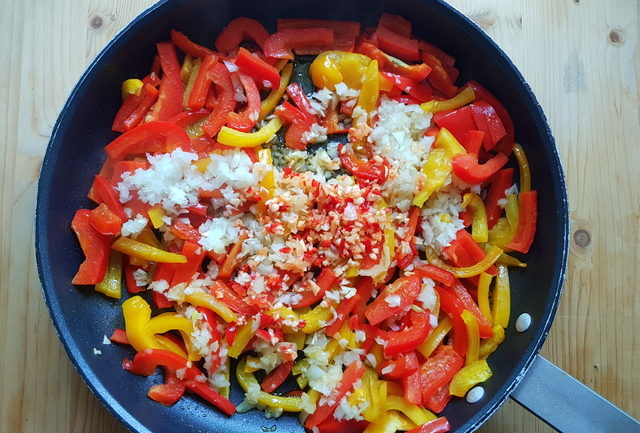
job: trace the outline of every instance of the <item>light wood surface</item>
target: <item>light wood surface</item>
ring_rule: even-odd
[[[640,3],[633,0],[598,1],[580,0],[452,0],[453,5],[476,21],[508,54],[527,79],[541,103],[553,129],[565,167],[570,196],[571,228],[571,252],[568,279],[556,319],[543,352],[546,357],[636,417],[640,416],[640,339],[639,240],[640,218],[640,166],[639,39]],[[33,220],[38,173],[52,128],[69,91],[95,54],[129,21],[151,4],[150,0],[51,0],[47,2],[0,0],[0,161],[0,392],[0,432],[126,432],[88,390],[72,366],[56,335],[45,306],[35,265]],[[482,429],[486,432],[541,432],[552,430],[513,402],[508,401]]]

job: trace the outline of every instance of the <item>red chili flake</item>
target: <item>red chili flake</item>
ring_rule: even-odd
[[[289,247],[284,247],[279,250],[282,253],[287,254],[291,252],[291,248]]]

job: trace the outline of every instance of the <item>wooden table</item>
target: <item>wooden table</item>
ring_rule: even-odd
[[[565,167],[570,196],[571,244],[568,279],[556,319],[542,354],[637,418],[640,414],[640,290],[640,250],[639,246],[640,212],[640,148],[638,144],[640,111],[638,80],[640,76],[639,43],[640,4],[633,0],[588,1],[584,0],[452,0],[453,5],[476,21],[508,54],[531,85],[543,107],[554,132]],[[56,335],[45,306],[35,265],[33,219],[38,175],[51,130],[69,91],[92,58],[121,28],[153,2],[149,0],[54,0],[43,2],[1,0],[0,5],[0,51],[3,57],[0,72],[0,168],[0,214],[3,228],[0,232],[0,432],[122,432],[126,431],[93,396],[73,368]],[[508,401],[481,431],[538,432],[552,430],[516,404]]]

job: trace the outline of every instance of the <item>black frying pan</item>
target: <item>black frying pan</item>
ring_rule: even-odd
[[[512,272],[512,316],[505,341],[488,361],[495,375],[484,384],[485,396],[479,403],[469,404],[463,399],[452,400],[444,413],[456,431],[473,431],[489,418],[514,390],[533,363],[536,375],[526,383],[540,385],[550,379],[539,380],[542,374],[555,374],[554,383],[563,378],[562,373],[547,365],[537,354],[547,334],[557,307],[565,272],[568,247],[568,210],[564,177],[555,144],[542,111],[526,82],[503,52],[468,19],[440,1],[386,0],[259,0],[178,0],[162,1],[145,12],[122,31],[91,64],[72,92],[55,126],[41,172],[36,213],[36,248],[40,276],[51,316],[69,356],[92,391],[127,427],[138,432],[208,431],[212,432],[260,432],[275,425],[280,433],[304,431],[295,416],[285,416],[275,421],[266,419],[261,412],[255,411],[228,418],[195,397],[184,398],[169,409],[146,398],[148,387],[161,381],[160,375],[147,378],[132,375],[119,367],[122,358],[133,355],[130,350],[115,345],[103,346],[102,339],[116,327],[123,327],[120,303],[105,298],[90,289],[78,289],[70,284],[83,255],[69,226],[75,209],[91,206],[85,194],[105,158],[103,146],[117,136],[109,127],[121,103],[119,88],[125,78],[145,76],[153,59],[155,42],[168,39],[169,30],[176,27],[198,42],[211,46],[215,36],[230,19],[237,16],[249,16],[259,20],[273,31],[277,17],[296,17],[357,20],[373,26],[382,11],[397,13],[413,21],[415,33],[455,56],[461,71],[460,83],[472,78],[489,88],[507,107],[516,125],[516,138],[526,149],[532,170],[533,188],[539,191],[539,228],[534,245],[527,257],[529,268]],[[559,428],[565,429],[564,425],[544,414],[544,403],[552,402],[540,390],[529,392],[534,387],[527,384],[527,392],[518,392],[518,400],[525,402],[544,396],[538,403],[538,412]],[[527,312],[534,318],[531,328],[523,334],[516,333],[512,324],[521,312]],[[639,426],[629,417],[628,424],[620,424],[617,431],[631,431]],[[232,388],[231,398],[237,405],[243,398],[238,385]],[[557,415],[563,399],[556,399],[549,413]],[[569,389],[562,380],[559,392]],[[93,348],[101,349],[102,356],[94,355]],[[606,404],[595,400],[598,407]]]

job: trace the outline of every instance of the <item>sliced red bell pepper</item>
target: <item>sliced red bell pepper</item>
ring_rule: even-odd
[[[280,82],[280,75],[277,69],[273,66],[269,64],[259,57],[250,53],[249,51],[241,47],[239,50],[234,63],[245,73],[254,78],[261,87],[270,87],[273,89],[278,89]],[[265,86],[263,82],[268,82],[270,86]]]
[[[193,110],[199,110],[203,109],[211,84],[211,71],[218,62],[218,56],[215,54],[209,54],[204,57],[192,86],[187,102],[187,107]]]
[[[384,348],[384,352],[385,356],[392,356],[401,353],[409,352],[413,350],[423,342],[427,336],[431,328],[430,323],[429,312],[422,312],[410,311],[408,317],[409,317],[410,325],[399,331],[392,331],[388,333],[388,341]]]
[[[164,42],[156,44],[162,70],[162,81],[160,85],[158,100],[150,111],[150,121],[164,121],[174,116],[182,111],[182,103],[184,91],[184,85],[180,77],[180,71],[181,67],[177,57],[174,45],[170,42]]]
[[[125,360],[122,367],[134,374],[145,376],[152,375],[158,366],[169,367],[175,370],[181,369],[185,369],[185,376],[184,383],[187,388],[213,404],[226,414],[230,415],[235,412],[235,406],[230,401],[211,389],[206,383],[199,382],[195,379],[202,374],[198,368],[194,367],[188,367],[187,360],[181,356],[167,350],[153,349],[147,349],[142,352],[138,352],[132,361]]]
[[[439,296],[441,309],[450,317],[452,323],[453,337],[453,349],[461,356],[465,356],[467,349],[467,335],[466,326],[461,316],[461,314],[464,308],[456,296],[446,289],[440,286],[436,286],[436,290]]]
[[[369,322],[373,325],[377,324],[410,306],[421,291],[421,277],[417,274],[412,274],[414,275],[401,277],[389,285],[385,287],[374,301],[365,308],[365,315]],[[400,298],[398,302],[395,302],[396,296]]]
[[[292,50],[304,47],[310,49],[314,47],[318,47],[316,54],[320,53],[323,46],[332,45],[334,42],[334,30],[327,28],[287,28],[279,31],[269,36],[264,43],[263,49],[265,56],[269,58],[288,59],[292,60],[294,57]]]
[[[234,110],[236,103],[234,96],[233,88],[231,80],[231,76],[226,66],[219,61],[211,70],[208,76],[213,84],[215,84],[216,90],[215,104],[213,105],[211,114],[205,123],[201,127],[204,132],[210,137],[215,136],[226,122],[228,113]]]
[[[173,303],[167,298],[165,294],[154,291],[151,292],[153,302],[157,309],[166,309],[171,308],[173,307]]]
[[[308,144],[308,140],[305,139],[305,135],[310,129],[312,124],[303,113],[303,112],[287,101],[286,101],[275,110],[275,114],[289,125],[285,134],[285,144],[290,148],[296,150],[305,150]]]
[[[255,82],[249,75],[243,73],[239,73],[238,76],[244,90],[244,93],[247,99],[247,104],[245,108],[242,112],[238,113],[232,111],[227,114],[227,125],[232,128],[244,132],[248,132],[254,127],[258,120],[261,108],[260,94]]]
[[[477,155],[467,153],[454,155],[452,162],[452,168],[454,175],[464,182],[471,184],[478,184],[486,181],[505,165],[508,161],[508,157],[501,153],[499,153],[487,161],[483,164],[479,164]]]
[[[355,287],[360,298],[355,304],[353,309],[354,315],[358,316],[358,323],[364,324],[366,320],[365,312],[369,300],[372,294],[376,287],[375,286],[372,279],[369,277],[365,277],[358,280]]]
[[[72,280],[72,284],[83,285],[93,285],[102,281],[106,272],[109,261],[111,250],[112,236],[103,235],[96,230],[91,224],[91,211],[84,209],[79,209],[76,212],[71,223],[71,226],[77,237],[83,252],[85,256],[85,260],[81,263],[77,272]]]
[[[353,152],[349,152],[341,144],[338,149],[339,156],[341,163],[347,172],[348,172],[359,179],[379,183],[384,183],[388,175],[388,169],[385,163],[380,163],[373,159],[366,161],[360,160]]]
[[[111,342],[120,344],[129,345],[130,345],[130,343],[127,336],[126,331],[123,329],[116,328],[113,332],[109,339]]]
[[[290,28],[328,28],[334,30],[334,40],[333,44],[320,47],[304,47],[296,48],[296,53],[299,55],[317,54],[317,52],[332,50],[350,52],[354,51],[356,38],[360,33],[360,23],[352,21],[329,20],[307,19],[278,19],[278,31]]]
[[[193,57],[198,57],[203,58],[208,55],[214,54],[214,51],[196,43],[190,40],[186,35],[179,31],[175,30],[171,30],[170,35],[171,40],[173,44],[187,54]]]
[[[465,135],[464,139],[460,142],[467,152],[472,154],[479,155],[481,147],[483,143],[485,135],[485,132],[480,130],[468,130]]]
[[[176,270],[177,264],[171,263],[157,263],[152,277],[152,281],[155,282],[163,280],[170,284],[172,280]]]
[[[262,49],[266,40],[269,35],[261,23],[253,19],[244,17],[239,17],[232,20],[217,37],[215,44],[217,50],[226,53],[232,52],[238,48],[240,43],[244,41],[250,40],[256,43]]]
[[[139,95],[132,94],[127,97],[116,115],[111,129],[118,132],[125,132],[139,125],[145,116],[157,100],[159,96],[159,92],[152,84],[144,83]]]
[[[416,352],[410,352],[401,355],[396,359],[388,359],[383,362],[378,370],[385,378],[395,380],[400,380],[414,373],[420,366]]]
[[[396,33],[383,25],[378,25],[378,26],[374,35],[381,49],[391,55],[406,61],[415,61],[420,60],[419,42],[417,40],[406,37]]]
[[[198,110],[194,111],[185,111],[179,114],[168,120],[168,122],[176,125],[184,129],[208,117],[211,112],[207,109],[203,109]]]
[[[170,228],[172,234],[176,236],[177,238],[197,243],[200,239],[201,235],[198,230],[194,228],[191,224],[184,223],[176,220],[172,224]]]
[[[420,405],[436,392],[443,386],[449,383],[455,374],[464,364],[464,359],[449,346],[445,345],[437,348],[433,355],[427,359],[415,373],[403,379],[404,391],[404,399],[409,402]]]
[[[322,269],[315,282],[319,289],[314,295],[313,290],[306,290],[300,294],[301,298],[296,304],[292,303],[292,307],[297,308],[301,308],[309,306],[319,301],[323,298],[326,291],[331,289],[337,279],[337,277],[331,268],[326,267]]]
[[[313,114],[315,111],[312,107],[309,100],[305,94],[301,86],[297,83],[293,83],[286,87],[287,94],[294,102],[297,107],[309,123],[313,123],[317,121],[317,117]]]
[[[105,147],[105,151],[109,157],[115,160],[121,160],[128,156],[139,155],[143,155],[146,153],[167,153],[179,147],[185,147],[189,145],[189,137],[183,129],[171,123],[160,121],[155,121],[143,124],[119,136]]]
[[[450,431],[450,426],[446,417],[439,417],[439,418],[429,421],[411,430],[406,433],[445,433]]]
[[[511,147],[514,141],[514,129],[513,122],[509,113],[499,100],[494,95],[481,85],[475,81],[470,81],[466,84],[473,89],[476,96],[476,101],[486,101],[492,106],[497,114],[500,118],[504,127],[506,134],[499,144],[499,150],[509,156],[511,152]]]
[[[422,83],[416,82],[410,79],[394,73],[388,72],[381,72],[382,75],[403,91],[415,98],[420,102],[425,102],[432,99],[432,91],[428,86]]]
[[[228,253],[222,266],[220,267],[218,275],[219,278],[226,279],[230,278],[237,264],[236,260],[238,255],[242,249],[242,245],[247,236],[244,234],[239,237],[239,238],[235,244],[231,248]]]
[[[460,315],[464,309],[469,310],[475,317],[478,325],[480,338],[491,338],[493,335],[492,326],[488,319],[481,312],[478,305],[469,292],[460,282],[453,285],[451,290],[459,302],[460,308],[461,306]]]
[[[163,384],[151,386],[147,394],[149,398],[166,406],[171,406],[181,399],[184,394],[186,387],[183,381],[177,377],[175,369],[168,367],[164,367],[165,375]]]
[[[331,417],[316,426],[318,433],[362,433],[366,429],[370,422],[363,420],[357,420],[353,419],[347,420],[336,420],[335,418]]]
[[[400,16],[387,13],[383,13],[380,18],[378,22],[379,26],[383,26],[401,36],[407,38],[411,38],[412,27],[412,23],[408,20]]]
[[[436,46],[429,43],[425,41],[420,41],[420,47],[421,53],[428,53],[434,56],[439,60],[446,72],[452,83],[455,82],[459,75],[459,71],[454,67],[455,61],[454,57],[446,53]]]
[[[325,334],[332,337],[336,335],[340,330],[347,319],[348,315],[356,308],[361,301],[362,295],[358,293],[351,298],[345,299],[338,304],[336,308],[336,317],[334,321],[324,329]],[[362,304],[364,305],[364,301]]]
[[[130,264],[130,260],[123,260],[123,270],[125,281],[125,285],[128,293],[134,294],[139,293],[145,291],[146,287],[138,286],[134,276],[134,272],[142,267]]]
[[[466,267],[471,266],[479,262],[485,258],[486,254],[482,248],[474,241],[470,233],[463,228],[456,233],[456,239],[451,242],[450,246],[444,248],[443,251],[445,255],[455,266],[462,267]],[[495,266],[491,266],[486,272],[494,276],[496,272]]]
[[[227,305],[232,310],[237,313],[247,316],[251,316],[257,314],[258,310],[255,306],[247,304],[239,295],[230,288],[221,280],[215,280],[210,287],[210,291],[213,296]]]
[[[415,271],[423,277],[429,278],[435,281],[443,284],[449,287],[453,285],[455,281],[455,277],[452,273],[448,271],[433,265],[425,264],[415,269]]]
[[[98,174],[105,179],[111,179],[114,173],[114,169],[116,162],[111,159],[112,158],[107,158],[103,164]],[[87,197],[95,203],[98,204],[102,201],[97,191],[96,192],[95,182],[93,183],[87,195]]]
[[[364,41],[357,46],[356,51],[378,61],[379,69],[395,73],[413,80],[419,82],[425,79],[430,73],[432,69],[431,67],[424,63],[409,65],[387,54],[371,43]]]
[[[449,383],[447,383],[426,399],[423,403],[426,408],[436,413],[442,412],[447,405],[451,399],[451,395],[449,391]]]
[[[96,174],[92,187],[95,192],[96,197],[100,203],[104,203],[110,211],[123,221],[127,221],[127,218],[122,205],[119,200],[119,195],[112,185],[103,177]]]
[[[440,60],[432,54],[428,52],[424,52],[422,55],[422,61],[432,69],[431,72],[427,78],[430,84],[436,89],[443,93],[446,97],[451,98],[458,93],[458,89],[454,84],[454,80],[449,75]]]
[[[330,393],[330,400],[321,405],[318,405],[313,413],[308,416],[305,422],[305,428],[311,430],[330,416],[346,393],[351,389],[356,381],[361,378],[365,371],[365,369],[360,361],[356,361],[348,366],[344,372],[340,384]]]
[[[409,221],[405,230],[404,236],[397,245],[395,255],[398,267],[403,270],[413,263],[418,254],[415,244],[414,236],[416,232],[419,222],[421,209],[414,206],[409,210]],[[406,253],[402,251],[402,242],[407,242],[410,246],[410,251]]]
[[[452,133],[458,142],[463,142],[466,134],[469,130],[474,130],[478,129],[473,117],[471,109],[468,105],[452,111],[439,112],[434,114],[433,119],[436,124],[442,128],[444,127]]]
[[[90,222],[95,230],[104,235],[119,235],[122,225],[122,220],[103,203],[101,203],[98,207],[92,210],[90,214]]]
[[[491,183],[485,199],[485,206],[487,217],[488,228],[491,229],[496,223],[502,214],[504,209],[497,203],[506,197],[505,190],[513,185],[513,180],[514,168],[508,168],[497,171],[490,180]]]
[[[282,363],[268,374],[261,383],[261,387],[264,392],[271,393],[277,389],[286,379],[290,375],[294,362],[292,361]]]
[[[183,245],[181,253],[183,255],[187,258],[187,263],[182,263],[177,265],[173,276],[170,285],[172,287],[178,284],[190,282],[193,278],[200,270],[205,254],[204,249],[198,244],[188,240],[186,240]]]
[[[527,254],[533,242],[535,235],[537,223],[537,191],[533,190],[519,194],[519,216],[518,229],[513,240],[508,246],[510,249]]]
[[[498,142],[507,134],[500,118],[493,107],[485,101],[478,101],[469,105],[475,122],[479,129],[485,132],[485,135],[483,143],[484,147],[487,151],[493,150]]]

